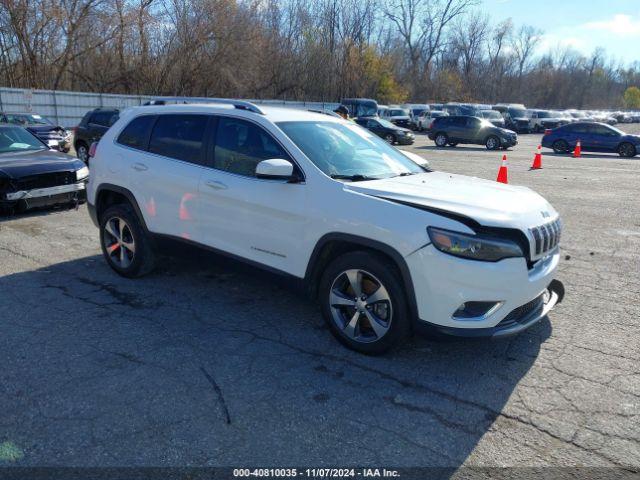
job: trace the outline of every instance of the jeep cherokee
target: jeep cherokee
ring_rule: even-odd
[[[365,353],[379,353],[398,343],[413,330],[436,330],[447,334],[496,337],[517,333],[539,321],[563,297],[562,285],[553,279],[558,265],[561,224],[557,212],[545,199],[527,188],[430,170],[416,154],[401,152],[358,124],[325,114],[282,108],[257,106],[243,101],[219,100],[215,103],[136,107],[126,110],[100,141],[92,159],[88,192],[89,212],[100,233],[100,242],[106,262],[121,276],[136,277],[152,271],[156,257],[156,239],[166,237],[202,246],[300,280],[318,303],[333,334],[346,346]]]

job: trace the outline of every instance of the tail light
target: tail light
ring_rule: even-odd
[[[550,129],[545,129],[544,131],[544,135],[546,135],[551,134],[552,130]]]
[[[92,143],[89,149],[89,151],[88,153],[89,157],[94,157],[95,155],[98,144],[98,142],[93,142],[95,143]]]

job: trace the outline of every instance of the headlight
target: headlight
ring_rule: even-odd
[[[459,257],[475,260],[488,261],[494,262],[505,258],[522,257],[523,253],[519,245],[511,241],[457,232],[430,227],[426,228],[434,246],[439,250],[445,253]]]
[[[85,166],[76,171],[76,177],[77,181],[79,181],[88,177],[89,175],[89,167]]]

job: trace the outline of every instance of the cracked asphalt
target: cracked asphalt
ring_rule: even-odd
[[[510,182],[532,187],[550,200],[563,216],[562,262],[558,276],[568,290],[564,301],[545,320],[519,336],[500,341],[412,339],[405,347],[382,357],[367,357],[345,350],[329,334],[317,308],[277,278],[211,254],[185,248],[164,259],[157,272],[140,280],[126,280],[114,275],[100,256],[97,232],[83,207],[78,211],[44,211],[0,220],[0,466],[375,466],[379,467],[446,466],[615,466],[637,472],[640,459],[640,158],[623,160],[616,156],[587,154],[578,160],[544,151],[543,170],[528,172],[539,135],[520,135],[520,145],[508,153]],[[438,150],[421,134],[412,150],[425,155],[436,169],[495,179],[501,154],[470,146]],[[640,126],[621,127],[638,132]]]

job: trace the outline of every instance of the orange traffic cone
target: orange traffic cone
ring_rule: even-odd
[[[575,148],[573,153],[573,157],[575,158],[579,158],[581,155],[581,144],[580,140],[578,140]]]
[[[538,169],[542,169],[542,160],[541,149],[541,145],[539,145],[535,154],[532,166],[531,165],[530,170]]]
[[[502,162],[500,167],[499,170],[496,181],[502,183],[508,184],[508,176],[507,161],[507,157],[505,153],[502,158]]]

